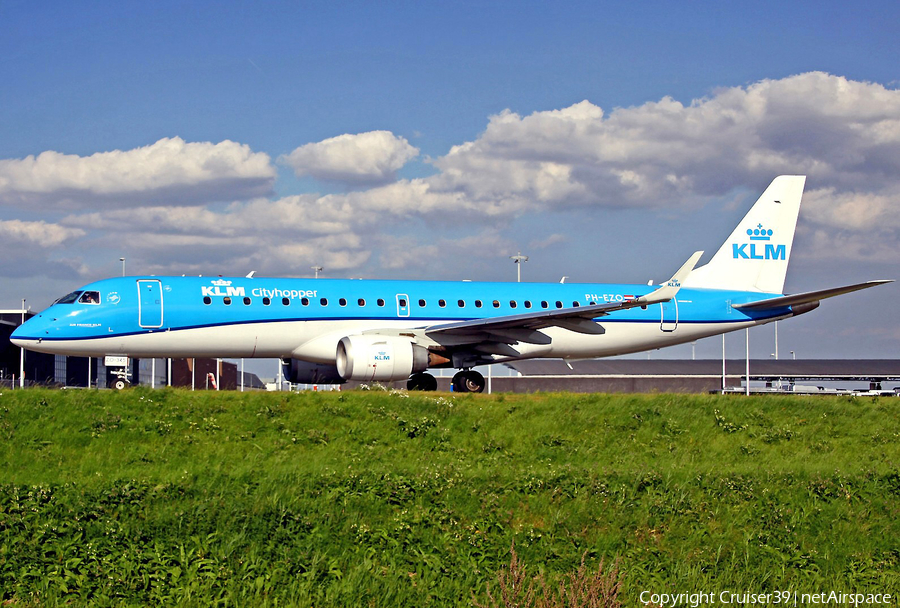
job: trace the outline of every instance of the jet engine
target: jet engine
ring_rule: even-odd
[[[372,335],[353,335],[342,338],[338,344],[336,352],[336,365],[338,374],[345,380],[368,381],[385,381],[406,380],[411,374],[423,371],[428,368],[429,354],[427,349],[403,338]]]

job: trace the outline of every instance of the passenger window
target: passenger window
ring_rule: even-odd
[[[320,301],[321,306],[326,306],[328,305],[328,301],[327,298],[321,298]]]
[[[580,305],[581,304],[577,301],[573,301],[573,307],[579,307]]]
[[[424,299],[419,299],[418,302],[419,307],[420,307],[424,308],[426,305],[426,300]]]
[[[211,298],[208,296],[204,296],[203,300],[204,304],[208,305],[211,304]]]
[[[549,305],[547,301],[541,301],[541,307],[545,309],[547,309]]]
[[[301,304],[304,306],[308,306],[309,304],[309,299],[305,297],[301,298]]]
[[[446,301],[442,299],[441,298],[438,302],[439,306],[443,308],[444,307],[446,306]]]
[[[262,301],[265,306],[269,306],[271,302],[270,298],[266,297],[264,297]]]
[[[365,307],[366,303],[365,299],[361,298],[359,298],[358,301],[358,306],[361,307]]]
[[[247,297],[244,297],[243,299],[243,303],[246,305],[250,305],[251,303],[251,298]]]
[[[407,300],[402,298],[398,300],[398,305],[401,307],[406,307],[407,305]]]
[[[79,303],[90,304],[100,304],[100,296],[99,292],[95,291],[85,291],[78,300]]]
[[[460,308],[464,308],[465,306],[465,301],[463,300],[458,300],[458,307]]]
[[[481,300],[475,300],[475,307],[477,308],[481,308],[483,304]]]
[[[377,300],[377,305],[380,307],[384,307],[385,305],[385,300],[380,298],[378,299]]]
[[[497,300],[494,300],[493,303],[492,302],[494,308],[499,308],[500,304],[501,303]]]
[[[285,306],[289,306],[290,302],[291,301],[287,298],[283,298],[282,300],[282,304]]]
[[[231,297],[227,296],[226,295],[223,299],[224,304],[226,305],[230,305],[232,302]]]
[[[342,307],[347,305],[347,300],[344,298],[340,298],[339,301],[339,305],[342,306]]]
[[[555,306],[556,304],[556,308],[563,308],[563,305],[561,301],[556,301]]]
[[[510,300],[510,304],[509,302],[510,308],[511,308],[515,309],[517,306],[517,302],[514,300]]]
[[[529,309],[532,307],[532,303],[530,301],[526,300],[524,303],[524,307],[527,309]]]

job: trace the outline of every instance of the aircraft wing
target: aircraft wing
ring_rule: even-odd
[[[683,281],[693,269],[704,252],[698,251],[689,258],[670,280],[649,294],[627,301],[598,304],[551,310],[544,310],[514,315],[441,324],[425,328],[425,335],[438,342],[446,343],[446,338],[459,343],[487,341],[505,343],[525,342],[536,344],[550,344],[550,338],[537,330],[553,326],[585,334],[603,334],[606,330],[592,320],[616,311],[668,301],[675,297]]]
[[[741,304],[733,304],[731,308],[747,310],[765,310],[818,302],[823,299],[832,297],[892,282],[892,280],[874,280],[852,285],[778,297]]]

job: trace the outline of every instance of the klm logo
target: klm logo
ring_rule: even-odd
[[[245,296],[245,287],[235,287],[231,286],[231,281],[223,280],[212,280],[212,286],[201,286],[202,296],[224,296],[241,297]]]
[[[733,259],[776,260],[786,260],[786,245],[776,245],[769,243],[773,233],[773,229],[764,229],[761,223],[755,228],[746,230],[750,241],[751,242],[739,244],[733,243]]]
[[[379,351],[374,357],[375,362],[376,361],[389,361],[391,360],[391,356],[385,351]]]

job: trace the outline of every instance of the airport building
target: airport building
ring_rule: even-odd
[[[21,350],[10,342],[9,338],[12,333],[23,321],[33,317],[34,312],[18,310],[0,310],[0,385],[8,386],[14,382],[17,387],[24,368],[26,384],[30,385],[38,379],[42,382],[55,378],[56,373],[55,356],[26,351],[23,360]]]
[[[813,359],[804,360],[778,359],[748,360],[681,360],[599,359],[573,362],[569,365],[561,360],[532,360],[510,363],[519,375],[509,379],[498,376],[495,390],[507,390],[513,392],[555,391],[623,393],[640,392],[698,393],[725,390],[733,393],[746,388],[749,368],[749,386],[759,392],[778,390],[785,392],[830,392],[840,388],[892,392],[900,385],[900,361],[871,359],[855,360]]]
[[[609,393],[702,393],[723,391],[744,392],[747,380],[747,360],[725,360],[724,369],[722,360],[613,359],[607,358],[567,363],[559,359],[534,359],[493,366],[485,371],[486,391],[522,393],[546,392]],[[900,388],[900,360],[832,360],[828,359],[800,360],[769,359],[749,361],[751,392],[786,392],[823,393],[834,392],[843,387],[847,389],[879,391],[888,394],[896,394]],[[443,377],[437,374],[438,391],[450,391],[451,374]],[[404,388],[405,382],[388,383],[389,388]],[[353,388],[361,383],[347,383],[347,388]]]
[[[20,377],[24,371],[25,385],[84,387],[107,387],[121,377],[123,370],[130,384],[160,387],[168,385],[206,390],[235,390],[241,388],[240,373],[236,364],[216,359],[125,359],[126,369],[119,365],[107,365],[106,358],[71,357],[26,351],[22,359],[22,350],[10,342],[10,335],[22,322],[34,316],[34,312],[19,310],[0,310],[0,386],[20,386]],[[243,388],[248,389],[264,390],[265,386],[255,374],[243,373]]]

